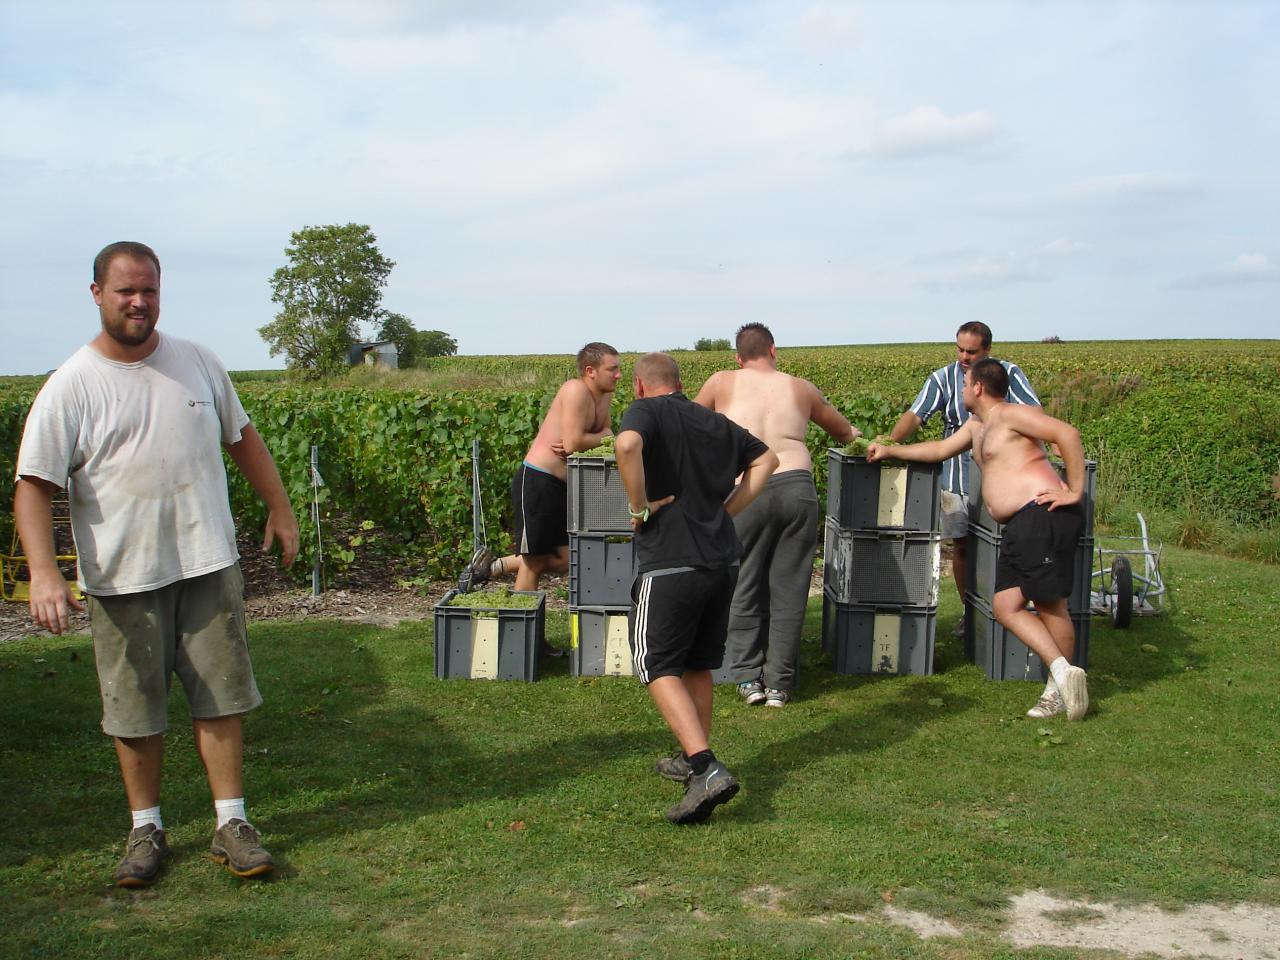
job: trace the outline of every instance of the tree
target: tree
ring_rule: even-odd
[[[376,336],[380,340],[388,340],[395,343],[398,354],[398,365],[403,368],[412,366],[418,355],[418,339],[419,335],[408,318],[400,314],[384,310],[382,320]]]
[[[694,347],[695,351],[705,351],[726,350],[731,349],[730,341],[726,338],[702,338],[697,340]]]
[[[258,329],[273,355],[285,354],[289,368],[316,377],[345,370],[349,348],[357,341],[361,323],[374,323],[380,316],[380,301],[387,277],[395,263],[382,256],[376,245],[376,239],[368,225],[351,224],[305,227],[291,235],[291,246],[285,249],[289,264],[276,270],[270,281],[273,301],[283,306],[273,321]]]
[[[456,340],[443,331],[431,330],[416,332],[417,347],[415,357],[420,358],[439,356],[454,356],[457,352],[457,344]]]

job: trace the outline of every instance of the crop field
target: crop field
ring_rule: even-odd
[[[574,375],[572,356],[436,357],[418,369],[384,373],[359,369],[336,383],[301,383],[265,370],[236,375],[243,403],[275,455],[304,527],[303,570],[317,541],[307,508],[313,496],[308,451],[317,444],[325,486],[319,491],[328,566],[336,577],[353,564],[409,555],[430,575],[453,572],[471,540],[471,440],[480,439],[485,526],[500,547],[509,527],[507,485],[560,381]],[[1216,530],[1231,529],[1252,543],[1243,553],[1274,561],[1280,559],[1280,341],[1199,340],[997,344],[997,354],[1021,365],[1050,411],[1080,428],[1088,454],[1099,461],[1099,523],[1129,525],[1137,508],[1154,517],[1181,543],[1213,545]],[[781,348],[780,368],[812,380],[867,435],[886,431],[919,390],[925,375],[954,358],[946,343]],[[22,423],[41,378],[0,380],[0,467],[11,475]],[[691,396],[711,373],[734,366],[731,351],[674,353]],[[241,525],[257,526],[262,517],[246,483],[232,476],[233,507]],[[808,438],[821,491],[824,481],[826,436],[812,427]],[[624,376],[614,406],[615,423],[631,396],[629,377]],[[938,434],[936,418],[921,436]],[[624,354],[624,370],[636,354]]]

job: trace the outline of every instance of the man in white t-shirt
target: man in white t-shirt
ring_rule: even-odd
[[[183,683],[191,711],[195,743],[207,774],[218,817],[210,853],[238,876],[258,876],[274,870],[274,862],[246,817],[243,792],[241,715],[262,703],[249,660],[238,558],[221,451],[225,450],[269,508],[263,549],[279,540],[284,566],[291,565],[298,548],[298,526],[273,459],[243,410],[222,363],[202,346],[158,333],[160,265],[154,251],[141,243],[124,242],[108,245],[95,259],[91,292],[100,312],[101,332],[51,375],[30,409],[18,460],[14,513],[30,570],[30,610],[35,622],[58,635],[69,628],[69,609],[80,608],[56,566],[50,503],[54,489],[68,489],[81,587],[88,600],[103,707],[103,731],[113,737],[133,818],[124,856],[114,872],[117,886],[140,887],[154,882],[169,851],[158,806],[169,683],[175,672]]]

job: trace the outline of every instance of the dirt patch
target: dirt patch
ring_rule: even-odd
[[[347,572],[340,586],[313,595],[309,586],[298,586],[279,566],[275,557],[261,555],[257,543],[242,539],[239,546],[244,577],[246,614],[250,620],[285,619],[289,620],[334,619],[391,627],[404,620],[430,619],[435,603],[457,584],[450,581],[434,581],[425,586],[405,587],[402,582],[418,577],[420,572],[399,564],[367,564]],[[32,624],[26,603],[0,603],[0,643],[42,633]],[[567,578],[544,578],[548,609],[566,608]],[[88,613],[73,612],[70,633],[87,633],[89,629]]]
[[[1164,957],[1206,957],[1227,960],[1275,960],[1280,956],[1280,908],[1241,904],[1235,906],[1195,905],[1174,913],[1151,906],[1117,906],[1091,902],[1060,900],[1042,891],[1029,891],[1012,900],[1010,924],[1003,935],[1018,947],[1044,946],[1089,949],[1108,949],[1132,955],[1155,954]]]
[[[1001,938],[1020,948],[1032,947],[1107,950],[1136,957],[1207,958],[1214,960],[1280,960],[1280,908],[1249,904],[1229,906],[1203,904],[1172,912],[1149,905],[1116,905],[1058,898],[1038,889],[1012,898]],[[887,922],[912,929],[920,938],[959,937],[972,933],[987,936],[986,930],[970,930],[927,914],[887,905],[878,911],[857,914],[849,913],[811,918],[823,924],[836,920],[860,923]],[[750,902],[750,890],[743,900]]]

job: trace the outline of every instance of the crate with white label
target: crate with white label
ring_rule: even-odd
[[[841,602],[828,589],[824,591],[822,638],[823,649],[832,656],[835,672],[846,674],[932,675],[933,669],[937,606],[885,606]]]
[[[468,678],[536,681],[538,653],[545,633],[545,593],[541,591],[510,591],[511,597],[536,597],[536,603],[530,606],[460,607],[448,603],[459,593],[451,589],[434,608],[434,653],[435,676],[440,679]]]

